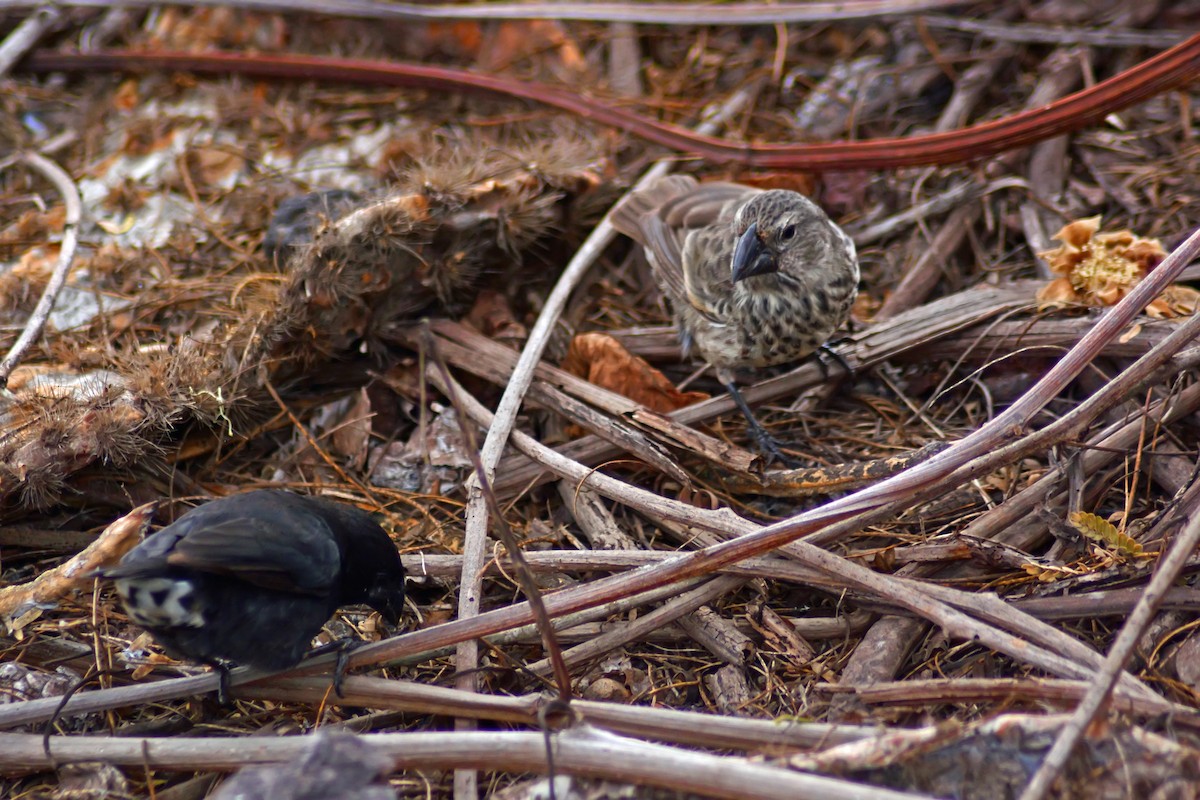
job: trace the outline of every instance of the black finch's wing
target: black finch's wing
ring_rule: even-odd
[[[280,591],[318,595],[328,593],[337,582],[341,561],[338,545],[327,523],[310,509],[302,498],[282,492],[256,492],[200,506],[149,538],[116,566],[105,570],[104,575],[110,578],[135,578],[161,575],[163,570],[174,567],[235,578],[249,584]]]
[[[326,593],[335,585],[340,563],[338,547],[321,520],[312,517],[305,529],[283,528],[260,519],[232,520],[204,528],[183,539],[167,559],[169,565],[234,577],[247,583],[279,591],[318,595]]]
[[[663,177],[644,189],[631,193],[613,210],[611,221],[615,228],[643,245],[651,255],[655,273],[664,290],[674,302],[687,302],[698,312],[714,321],[719,321],[714,306],[714,299],[728,292],[713,291],[721,280],[728,282],[730,265],[724,251],[731,257],[733,248],[732,216],[737,206],[761,190],[737,184],[718,182],[701,184],[689,176]],[[704,249],[711,257],[702,260],[688,254],[695,245],[687,240],[694,234],[705,240]]]

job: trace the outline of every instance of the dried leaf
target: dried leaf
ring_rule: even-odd
[[[370,397],[366,388],[359,390],[358,396],[339,423],[332,425],[333,430],[329,446],[330,452],[346,458],[358,469],[362,468],[366,461],[369,450],[372,421],[374,414]]]
[[[660,413],[667,413],[708,398],[707,394],[700,392],[681,392],[659,371],[650,366],[646,361],[630,353],[613,337],[599,333],[586,333],[575,337],[562,364],[563,369],[604,388],[609,389]]]
[[[469,20],[457,20],[450,22],[432,22],[426,26],[422,39],[428,46],[459,57],[477,57],[482,47],[484,36],[480,22]]]
[[[122,235],[129,232],[136,223],[136,218],[132,215],[127,215],[118,223],[114,223],[101,219],[96,220],[97,226],[107,233],[114,235]]]
[[[1119,343],[1123,344],[1133,340],[1140,334],[1143,328],[1142,323],[1135,323],[1118,338]]]
[[[1031,563],[1027,563],[1021,566],[1026,573],[1035,578],[1040,582],[1047,583],[1053,582],[1061,578],[1069,577],[1079,574],[1074,571],[1061,567]]]
[[[1063,242],[1064,246],[1073,249],[1080,249],[1088,242],[1099,229],[1102,216],[1096,216],[1088,218],[1080,219],[1067,224],[1056,233],[1053,238]]]
[[[1123,533],[1109,521],[1095,514],[1080,511],[1071,513],[1068,518],[1069,523],[1086,537],[1092,540],[1108,546],[1108,548],[1126,556],[1135,557],[1142,555],[1143,549],[1140,543]]]
[[[1200,292],[1188,286],[1180,284],[1172,284],[1160,296],[1147,307],[1146,311],[1149,316],[1156,318],[1172,318],[1193,315],[1200,306]]]
[[[558,64],[570,73],[579,74],[586,70],[587,62],[575,42],[571,39],[562,23],[554,20],[515,20],[500,23],[486,48],[481,54],[482,67],[493,70],[509,67],[514,63],[536,55],[549,61],[549,56],[556,55]]]
[[[1140,237],[1128,229],[1098,234],[1101,218],[1097,216],[1072,222],[1063,228],[1053,237],[1064,243],[1060,247],[1039,254],[1060,277],[1041,289],[1037,295],[1040,310],[1076,303],[1093,306],[1112,306],[1126,296],[1167,254],[1159,241]],[[1200,294],[1185,287],[1174,286],[1146,307],[1147,314],[1156,318],[1169,318],[1194,313]]]
[[[493,290],[481,290],[471,310],[462,321],[466,324],[488,337],[511,344],[523,342],[527,336],[527,328],[517,320],[504,295]]]
[[[1055,308],[1061,308],[1081,303],[1081,298],[1075,290],[1067,277],[1059,277],[1037,291],[1036,297],[1039,311]]]

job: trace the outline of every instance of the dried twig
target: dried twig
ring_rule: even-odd
[[[713,6],[707,3],[661,3],[525,2],[515,3],[495,2],[452,4],[425,4],[373,2],[369,0],[235,0],[203,0],[185,3],[180,1],[157,3],[152,0],[71,0],[63,6],[90,7],[144,7],[156,5],[221,5],[289,13],[303,12],[354,18],[410,20],[471,20],[544,19],[677,25],[710,25],[714,23]],[[779,22],[812,22],[857,19],[921,12],[933,8],[945,8],[965,4],[965,0],[840,0],[836,2],[722,3],[719,22],[724,25],[758,25]],[[19,0],[1,0],[0,9],[29,7],[33,4]]]
[[[137,507],[111,524],[88,546],[71,558],[59,565],[42,573],[35,579],[26,583],[7,586],[0,590],[0,619],[8,623],[25,610],[44,604],[55,603],[70,592],[89,588],[94,580],[92,574],[96,569],[116,563],[122,556],[139,543],[157,504],[153,503]]]
[[[980,20],[934,14],[922,15],[923,22],[931,27],[974,34],[994,40],[1018,43],[1034,43],[1059,45],[1089,45],[1105,47],[1166,47],[1179,42],[1188,36],[1187,32],[1166,30],[1156,31],[1128,30],[1114,27],[1094,28],[1082,28],[1071,26],[1053,26],[1030,23],[1011,23],[989,20]]]
[[[466,450],[475,470],[474,478],[506,550],[516,568],[517,579],[534,613],[536,623],[549,656],[558,691],[558,702],[567,710],[572,695],[570,674],[555,636],[554,629],[546,612],[539,588],[518,541],[506,519],[493,490],[477,446],[473,427],[463,424],[462,429],[466,442]],[[448,368],[438,352],[432,335],[426,327],[423,338],[424,351],[440,374],[445,385],[450,388],[449,397],[461,420],[468,419],[460,398],[452,385]],[[464,563],[468,560],[464,553]]]
[[[59,256],[54,269],[38,303],[17,340],[0,363],[0,388],[6,387],[9,377],[27,351],[41,334],[53,308],[59,292],[65,284],[75,253],[78,242],[78,228],[82,214],[82,203],[78,189],[71,178],[61,167],[38,153],[28,152],[20,156],[19,160],[39,172],[54,184],[62,197],[65,205],[65,219]]]
[[[505,95],[549,105],[602,124],[617,127],[654,143],[720,163],[737,163],[748,167],[818,171],[885,168],[953,163],[1020,148],[1069,131],[1086,127],[1113,113],[1193,80],[1200,58],[1199,34],[1127,71],[1049,105],[962,130],[897,139],[798,145],[749,145],[698,134],[556,88],[458,70],[415,64],[385,63],[293,55],[248,55],[244,54],[111,51],[88,53],[35,52],[22,65],[35,71],[164,70],[226,75],[233,73],[259,77],[354,82],[455,91],[478,91]]]
[[[642,615],[632,622],[616,626],[587,642],[570,649],[564,656],[571,665],[577,665],[599,657],[650,632],[668,624],[694,611],[698,608],[740,588],[746,579],[735,576],[719,576],[696,588],[670,599],[657,609]],[[527,665],[528,670],[537,675],[549,674],[551,665],[547,659]]]
[[[625,705],[576,699],[572,705],[585,722],[618,733],[689,746],[747,750],[825,746],[868,738],[878,731],[873,727],[792,721],[738,719],[691,711],[680,711],[658,706]],[[344,681],[345,702],[363,707],[393,709],[438,716],[463,716],[506,723],[537,725],[540,695],[510,696],[472,693],[410,681],[351,676]],[[317,678],[276,678],[267,683],[245,687],[238,695],[242,697],[317,703],[328,693],[328,682]]]
[[[776,800],[791,797],[837,800],[872,797],[881,800],[916,800],[924,796],[873,787],[865,794],[862,786],[842,780],[807,774],[732,757],[711,755],[637,741],[584,726],[565,732],[555,742],[555,763],[568,773],[617,779],[734,800]],[[307,743],[303,737],[241,737],[237,738],[72,736],[53,739],[53,761],[42,750],[41,736],[13,733],[0,734],[0,770],[10,774],[51,767],[63,762],[102,761],[121,766],[195,771],[208,769],[229,770],[246,765],[292,760]],[[541,734],[498,732],[458,732],[454,733],[378,734],[362,736],[362,740],[394,759],[394,769],[445,769],[462,767],[519,772],[546,770],[546,755]]]
[[[62,12],[55,6],[39,6],[0,43],[0,77],[7,75],[15,63],[37,44],[40,39],[62,20]]]

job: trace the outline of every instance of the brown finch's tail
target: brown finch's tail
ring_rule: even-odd
[[[645,188],[630,192],[616,204],[611,213],[610,222],[616,230],[644,246],[648,243],[643,221],[646,216],[657,212],[667,203],[696,189],[699,183],[691,176],[671,175],[660,178]]]

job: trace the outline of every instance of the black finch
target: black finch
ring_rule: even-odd
[[[746,415],[758,443],[767,453],[783,460],[776,445],[756,421],[735,387],[733,370],[791,363],[814,353],[846,321],[858,290],[859,270],[854,243],[817,205],[795,191],[765,190],[733,183],[699,183],[689,176],[668,176],[624,198],[611,213],[614,227],[643,246],[657,282],[671,304],[685,349],[693,349],[717,370],[717,375]]]
[[[130,551],[119,564],[97,574],[113,580],[130,619],[149,631],[169,654],[218,667],[222,672],[222,695],[229,662],[273,671],[295,666],[307,652],[315,635],[341,605],[368,604],[394,625],[399,621],[404,599],[404,569],[396,547],[380,526],[367,514],[351,506],[274,490],[260,490],[216,500],[189,511]]]

